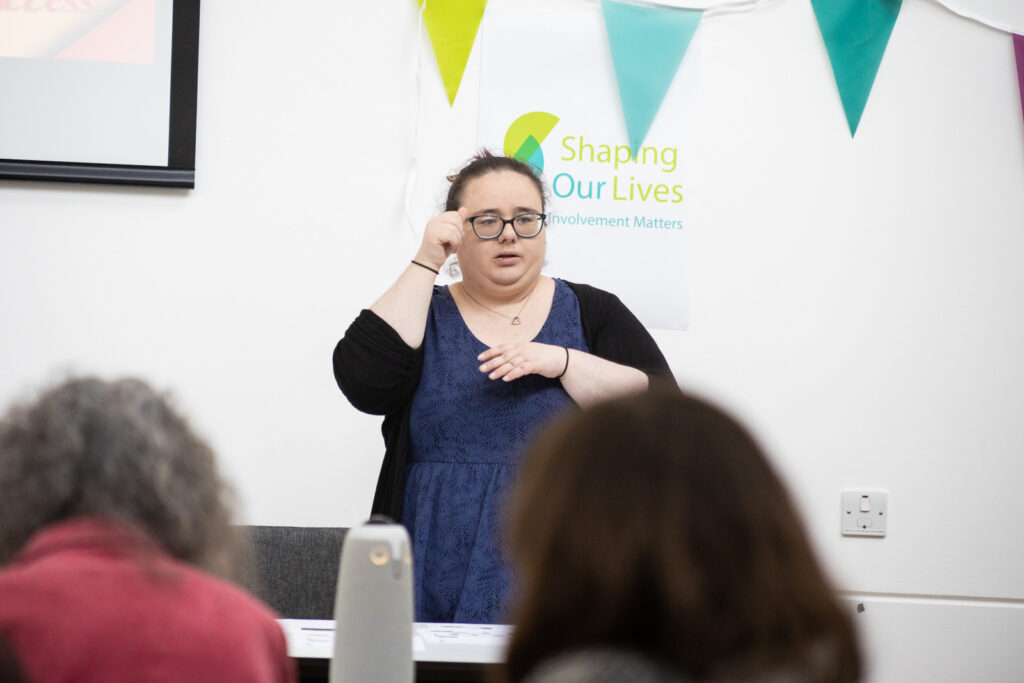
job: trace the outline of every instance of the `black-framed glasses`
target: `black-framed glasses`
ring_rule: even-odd
[[[516,235],[521,238],[533,238],[539,235],[543,228],[546,220],[546,214],[540,213],[524,213],[507,220],[495,215],[482,215],[469,218],[474,234],[480,239],[484,240],[497,239],[504,230],[505,225],[511,224]]]

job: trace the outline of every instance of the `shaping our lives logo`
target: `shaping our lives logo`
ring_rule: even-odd
[[[503,149],[504,155],[531,165],[539,172],[544,170],[544,157],[541,145],[550,132],[558,122],[559,118],[549,113],[537,111],[525,114],[516,119],[509,127],[505,135]]]
[[[673,146],[642,145],[635,153],[623,142],[594,141],[580,133],[568,131],[563,124],[560,134],[559,148],[562,154],[554,159],[550,182],[552,191],[556,198],[646,205],[657,204],[678,205],[684,201],[683,186],[675,179],[678,168],[678,149]],[[542,144],[561,119],[547,112],[536,111],[521,115],[507,128],[504,140],[504,154],[533,166],[539,174],[544,171],[545,162]],[[669,220],[636,218],[637,225],[651,223],[650,227],[682,229],[682,221],[674,218]]]

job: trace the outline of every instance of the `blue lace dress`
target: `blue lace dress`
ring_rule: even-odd
[[[514,477],[526,443],[546,421],[573,403],[559,381],[532,374],[511,382],[492,380],[479,371],[478,355],[488,348],[467,328],[447,287],[436,287],[430,306],[424,341],[424,365],[411,410],[410,427],[411,451],[404,500],[402,521],[409,531],[413,542],[416,622],[502,623],[513,580],[498,543],[504,495]],[[564,281],[557,280],[550,314],[534,341],[588,351],[583,335],[577,297]]]

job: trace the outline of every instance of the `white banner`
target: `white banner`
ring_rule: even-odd
[[[579,10],[520,9],[492,7],[487,12],[480,35],[481,65],[480,102],[478,137],[481,148],[528,160],[543,169],[542,177],[552,192],[548,208],[547,274],[600,287],[617,294],[648,328],[684,329],[688,326],[690,291],[690,234],[692,230],[696,116],[700,28],[694,37],[640,151],[632,159],[608,41],[599,6]]]

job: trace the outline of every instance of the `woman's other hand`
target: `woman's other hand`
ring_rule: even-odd
[[[508,382],[530,374],[537,374],[553,379],[561,376],[566,364],[566,351],[563,347],[534,342],[514,342],[493,347],[477,356],[482,365],[478,369],[483,373],[488,373],[489,380],[501,379]]]
[[[477,359],[483,363],[479,369],[492,380],[512,381],[529,374],[539,374],[546,377],[560,380],[564,389],[577,404],[584,405],[622,394],[646,390],[648,383],[648,375],[637,369],[616,363],[576,349],[569,349],[567,354],[566,348],[534,342],[519,342],[495,346],[480,354]]]
[[[448,211],[434,217],[428,221],[419,250],[416,255],[416,260],[436,268],[440,269],[451,254],[457,252],[461,244],[463,233],[463,225],[467,216],[467,211],[464,207],[456,211]]]

